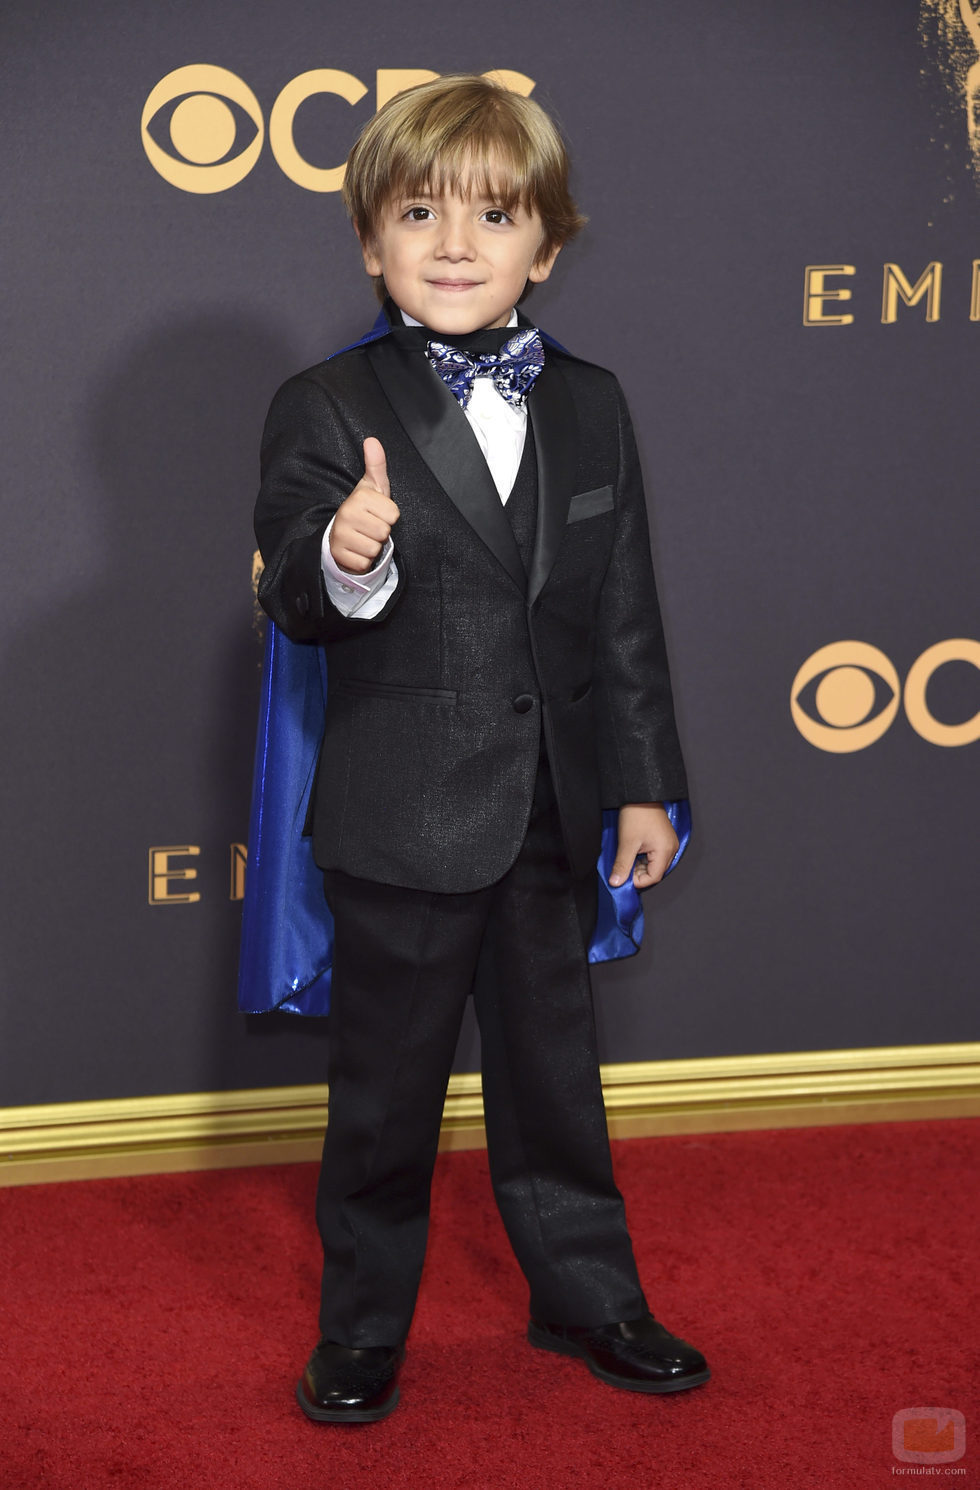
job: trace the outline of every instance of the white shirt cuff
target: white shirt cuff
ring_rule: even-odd
[[[393,561],[394,546],[390,536],[373,568],[363,574],[355,575],[342,570],[336,563],[330,550],[329,541],[333,518],[325,530],[321,547],[321,569],[328,598],[336,610],[346,617],[358,616],[362,619],[371,619],[381,612],[398,583],[397,567]]]

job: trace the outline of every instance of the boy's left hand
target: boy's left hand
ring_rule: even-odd
[[[623,806],[619,812],[617,854],[610,877],[610,884],[618,885],[624,882],[632,869],[633,882],[638,891],[660,882],[679,847],[679,840],[661,803],[636,803]]]

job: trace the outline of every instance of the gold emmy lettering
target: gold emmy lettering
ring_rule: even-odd
[[[894,324],[898,317],[898,303],[900,298],[908,307],[915,307],[924,296],[926,300],[926,321],[931,323],[938,322],[940,315],[942,276],[943,267],[940,261],[931,261],[913,287],[898,264],[888,263],[884,264],[881,324]]]
[[[953,661],[968,662],[980,671],[980,642],[969,639],[959,638],[940,642],[927,649],[912,666],[906,680],[904,694],[905,711],[911,725],[921,737],[935,745],[949,747],[968,745],[980,740],[980,712],[967,721],[957,725],[947,725],[937,720],[928,708],[926,696],[928,684],[936,670],[945,663]]]
[[[154,905],[190,904],[201,899],[199,891],[182,891],[172,886],[197,879],[197,869],[192,867],[174,867],[172,860],[178,858],[200,856],[200,846],[192,845],[151,847],[149,851],[149,904]]]
[[[240,901],[244,898],[245,877],[247,862],[247,845],[240,843],[231,843],[230,848],[230,900],[235,901]]]
[[[883,279],[881,324],[893,324],[898,320],[899,304],[914,308],[925,298],[926,321],[932,323],[940,321],[944,280],[944,264],[940,261],[931,261],[913,285],[897,263],[888,262],[883,265]],[[832,265],[805,265],[803,324],[808,327],[850,325],[856,318],[852,313],[834,313],[828,306],[834,302],[851,300],[852,289],[829,285],[827,280],[837,276],[854,276],[857,272],[856,266],[844,264]],[[972,260],[969,312],[969,322],[980,323],[980,258]]]
[[[269,124],[269,139],[274,156],[283,172],[297,184],[308,190],[319,192],[335,192],[342,188],[346,164],[328,168],[314,167],[304,160],[296,148],[293,136],[294,119],[300,104],[310,97],[322,93],[338,95],[353,107],[367,92],[366,86],[351,74],[340,70],[324,68],[307,71],[291,81],[278,96],[271,112]]]
[[[851,313],[835,314],[825,311],[825,301],[838,302],[850,300],[852,296],[851,288],[827,288],[826,281],[829,276],[853,276],[856,272],[856,266],[846,264],[830,265],[806,265],[805,272],[805,288],[803,322],[804,326],[840,326],[852,324],[855,318]]]

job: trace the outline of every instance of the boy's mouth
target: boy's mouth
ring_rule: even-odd
[[[441,290],[458,291],[464,291],[478,286],[480,282],[462,279],[440,279],[429,280],[430,286]]]

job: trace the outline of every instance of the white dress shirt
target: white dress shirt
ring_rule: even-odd
[[[484,455],[502,502],[506,504],[514,485],[524,449],[527,424],[526,404],[516,408],[498,393],[491,376],[477,375],[474,381],[471,396],[464,412]],[[371,571],[358,575],[341,570],[334,560],[329,545],[333,519],[325,531],[321,551],[321,566],[328,597],[335,608],[346,616],[358,615],[368,620],[380,613],[397,584],[397,568],[393,560],[394,545],[390,537]],[[405,325],[416,326],[422,324],[401,312]],[[508,327],[517,327],[517,314],[514,309],[507,323]]]

